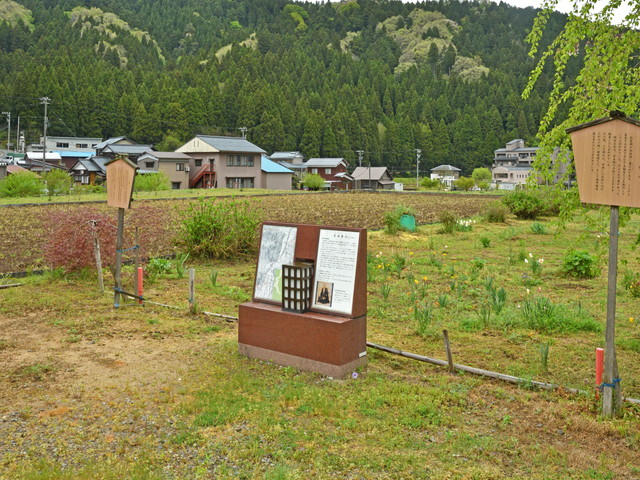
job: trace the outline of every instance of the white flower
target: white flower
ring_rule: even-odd
[[[528,263],[528,259],[525,258],[524,261],[526,263]]]
[[[530,251],[529,256],[531,258],[533,258],[533,255]]]
[[[527,295],[531,294],[530,293],[530,289],[528,287],[526,290]]]
[[[543,260],[545,259],[541,258],[537,261],[541,264],[545,261]]]

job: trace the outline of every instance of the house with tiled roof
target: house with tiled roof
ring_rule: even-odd
[[[430,180],[437,180],[448,188],[451,188],[453,184],[460,176],[461,169],[451,165],[440,165],[436,167],[431,169]]]
[[[353,188],[360,190],[391,190],[395,189],[395,183],[387,167],[356,167],[351,176],[353,179]]]
[[[170,180],[172,189],[189,189],[189,164],[191,157],[183,153],[177,152],[169,152],[149,151],[138,157],[136,163],[139,169],[138,172],[164,172]]]
[[[91,156],[93,157],[80,159],[69,169],[69,173],[73,176],[75,182],[84,185],[94,185],[98,179],[106,179],[106,170],[105,163],[111,160],[111,158],[102,156]]]
[[[304,157],[299,151],[295,151],[293,152],[275,152],[268,157],[271,160],[294,172],[294,175],[300,180],[305,173]]]
[[[348,165],[344,158],[312,158],[303,164],[305,173],[320,175],[325,181],[325,183],[330,190],[346,190],[351,188],[351,181],[348,172]]]
[[[146,153],[153,151],[152,145],[138,144],[110,144],[99,150],[96,151],[97,155],[113,158],[120,156],[126,155],[131,161],[135,163],[138,157]]]
[[[86,158],[80,158],[69,168],[69,172],[77,183],[94,185],[97,180],[106,178],[106,172],[105,163],[116,158],[118,156],[127,156],[129,160],[135,163],[139,157],[147,153],[153,152],[153,145],[137,144],[126,137],[122,136],[108,139],[96,145],[95,144],[96,154]]]
[[[267,152],[242,137],[197,135],[175,151],[189,155],[191,159],[189,163],[190,188],[264,188],[261,166],[261,156]]]
[[[11,174],[28,171],[28,170],[18,165],[8,163],[6,159],[0,159],[0,180]]]
[[[120,136],[118,137],[113,137],[106,140],[95,145],[94,149],[98,152],[102,151],[106,147],[110,145],[116,144],[125,145],[132,145],[136,144],[125,136]]]

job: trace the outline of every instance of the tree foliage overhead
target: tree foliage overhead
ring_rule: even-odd
[[[415,172],[415,149],[422,149],[421,174],[440,164],[456,164],[468,176],[474,168],[491,165],[494,150],[515,138],[524,138],[531,145],[546,106],[552,78],[544,67],[526,102],[519,98],[535,62],[527,56],[525,33],[535,21],[534,9],[519,9],[503,3],[426,1],[417,4],[371,0],[345,2],[300,3],[288,0],[184,0],[166,3],[142,0],[21,0],[0,0],[0,6],[22,7],[21,20],[0,11],[0,109],[20,118],[28,143],[39,142],[44,121],[40,97],[49,96],[49,135],[110,137],[123,134],[136,141],[170,148],[198,133],[236,135],[246,126],[248,139],[269,151],[300,151],[306,156],[342,156],[354,166],[360,149],[365,162],[388,167],[394,175]],[[557,14],[549,15],[542,47],[560,30],[566,17]]]
[[[536,167],[543,176],[550,178],[555,174],[551,153],[557,145],[569,152],[569,139],[565,129],[599,118],[607,117],[611,111],[617,110],[633,116],[640,114],[640,3],[636,1],[610,0],[599,10],[597,0],[577,0],[562,31],[545,47],[545,37],[547,33],[551,11],[557,4],[559,0],[544,0],[544,9],[537,17],[528,39],[531,45],[530,55],[535,56],[542,51],[536,67],[532,71],[523,96],[528,99],[536,85],[546,74],[550,62],[554,72],[552,88],[548,107],[541,120],[540,131],[542,154],[536,162]],[[617,17],[620,11],[627,11],[623,19]],[[574,173],[572,168],[567,173]]]

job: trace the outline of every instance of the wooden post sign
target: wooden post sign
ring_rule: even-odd
[[[138,167],[125,156],[119,156],[105,163],[106,171],[107,197],[107,204],[114,207],[130,209],[135,177]]]
[[[599,388],[603,389],[602,414],[606,417],[616,416],[620,410],[622,399],[615,344],[616,295],[619,218],[619,206],[640,207],[640,122],[619,112],[612,112],[610,117],[597,120],[568,129],[567,133],[571,133],[580,199],[584,203],[610,205],[610,222],[607,306],[606,319],[604,380]]]
[[[107,204],[118,208],[116,248],[116,254],[114,300],[114,308],[118,308],[120,304],[120,294],[122,290],[121,272],[124,228],[124,214],[125,210],[130,208],[133,191],[135,175],[138,167],[125,156],[119,156],[105,164],[107,179]]]
[[[640,207],[640,122],[619,112],[612,112],[611,116],[573,127],[566,131],[571,134],[579,192],[581,202],[614,206]]]

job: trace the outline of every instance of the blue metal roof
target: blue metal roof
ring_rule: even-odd
[[[94,153],[90,152],[65,151],[64,151],[54,151],[51,153],[56,153],[60,155],[61,157],[74,158],[87,158],[91,157]]]
[[[292,171],[277,163],[270,160],[263,155],[261,159],[261,170],[267,173],[284,173],[293,174],[293,171]]]

